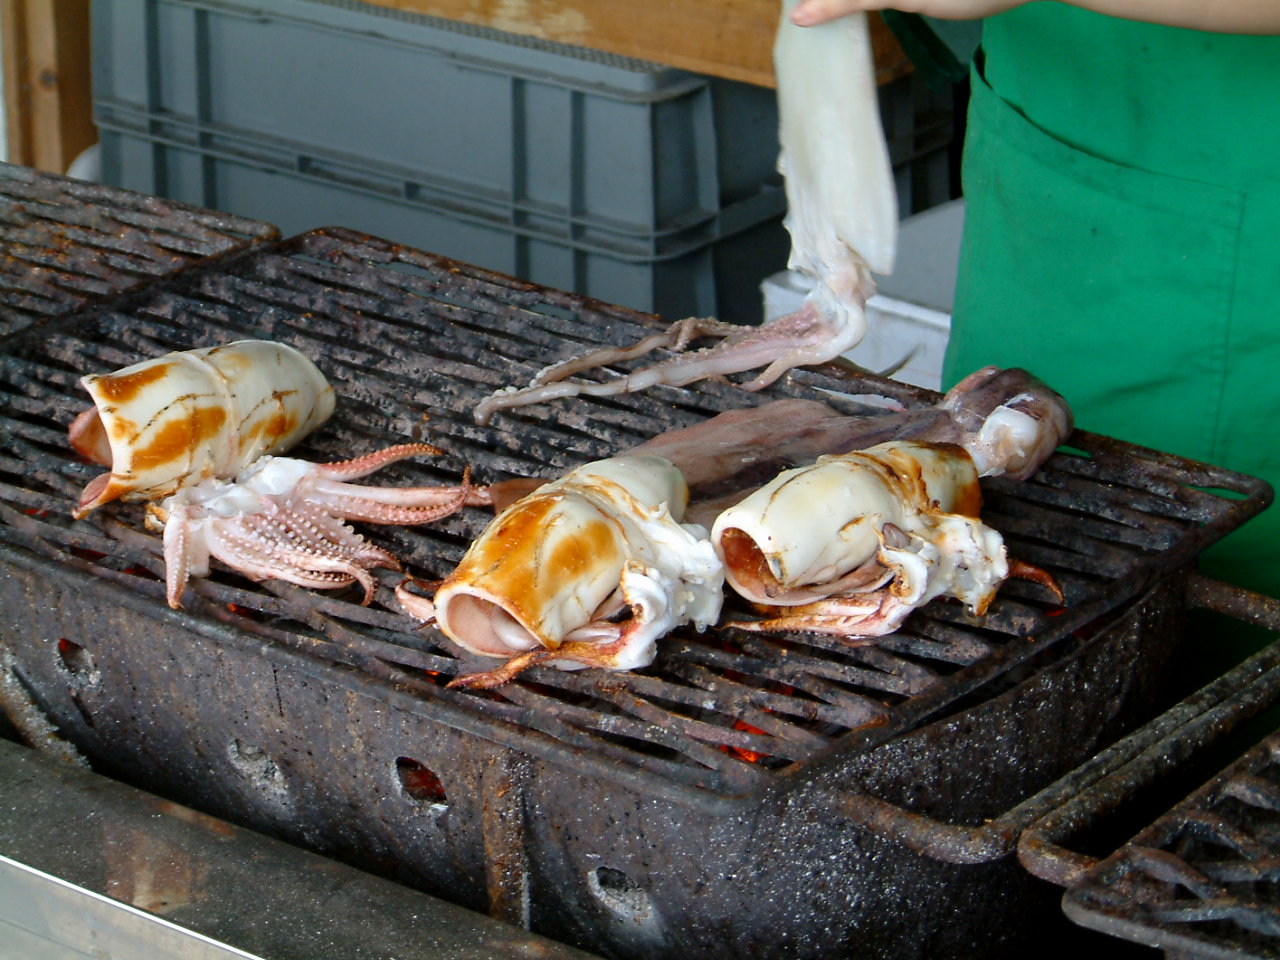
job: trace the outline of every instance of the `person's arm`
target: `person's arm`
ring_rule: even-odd
[[[1214,32],[1266,34],[1280,34],[1280,0],[1065,0],[1075,6],[1117,17]],[[792,13],[793,21],[802,26],[811,26],[851,13],[889,8],[946,19],[972,19],[995,15],[1033,0],[803,0]]]

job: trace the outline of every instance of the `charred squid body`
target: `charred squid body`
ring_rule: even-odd
[[[177,352],[135,364],[109,374],[86,376],[80,381],[96,404],[77,417],[69,429],[70,444],[84,457],[111,470],[89,482],[74,513],[77,518],[112,500],[156,500],[214,477],[229,478],[264,454],[284,452],[325,421],[334,409],[334,392],[324,376],[306,356],[284,343],[246,340],[211,348]]]
[[[726,580],[737,592],[757,605],[766,619],[732,624],[752,630],[798,630],[856,638],[881,636],[896,631],[911,612],[939,595],[955,597],[977,616],[984,613],[1004,580],[1012,574],[1053,586],[1046,573],[1008,560],[1001,535],[978,519],[981,497],[974,460],[960,446],[894,441],[857,452],[824,457],[811,466],[785,472],[716,518],[711,539],[724,562]]]
[[[470,503],[489,503],[487,492],[464,481],[456,487],[385,489],[347,483],[404,457],[443,452],[427,444],[398,445],[348,462],[320,464],[268,455],[287,450],[325,421],[334,410],[334,392],[322,373],[302,353],[280,342],[245,340],[218,347],[177,352],[81,380],[95,403],[72,422],[68,440],[79,454],[111,471],[89,481],[73,514],[77,519],[111,500],[148,501],[148,526],[163,528],[168,603],[176,609],[190,576],[205,576],[214,557],[255,580],[281,579],[311,587],[332,588],[360,582],[368,603],[375,587],[370,568],[400,566],[387,552],[368,544],[342,520],[416,525],[438,519]]]
[[[518,501],[497,516],[437,591],[434,605],[402,587],[397,593],[407,611],[423,620],[433,616],[445,634],[471,653],[508,660],[496,670],[456,678],[451,686],[490,687],[504,683],[529,666],[544,662],[566,670],[592,666],[625,671],[650,664],[656,653],[656,641],[676,626],[691,622],[701,630],[718,619],[723,593],[723,570],[702,528],[680,524],[688,494],[682,474],[666,459],[647,456],[626,456],[585,464]]]
[[[188,578],[208,576],[211,556],[256,581],[276,578],[310,588],[334,589],[358,582],[364,588],[366,605],[372,599],[376,584],[369,570],[378,567],[400,569],[393,555],[369,542],[342,521],[353,520],[383,524],[417,525],[440,519],[470,504],[488,503],[486,492],[466,481],[454,487],[382,488],[349,483],[399,459],[444,452],[428,443],[393,446],[353,460],[318,464],[299,459],[265,456],[243,469],[233,482],[210,478],[149,508],[149,521],[163,525],[167,596],[170,607],[178,608]]]

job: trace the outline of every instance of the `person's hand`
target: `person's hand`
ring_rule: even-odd
[[[1064,0],[1070,5],[1102,14],[1141,21],[1213,32],[1280,35],[1280,4],[1275,0],[1216,0],[1210,4],[1203,0]],[[791,12],[791,21],[800,26],[814,26],[852,13],[889,9],[947,19],[976,19],[994,15],[1025,4],[1030,0],[802,0]]]
[[[1023,4],[1028,0],[802,0],[791,13],[791,21],[801,26],[813,26],[848,14],[890,8],[907,12],[922,14],[943,19],[977,19],[1000,13]]]

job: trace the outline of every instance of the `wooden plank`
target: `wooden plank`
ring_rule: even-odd
[[[704,74],[771,87],[775,86],[772,62],[772,47],[780,10],[778,0],[530,0],[372,0],[376,5],[656,62]],[[870,20],[879,81],[883,83],[909,72],[910,62],[878,14]]]
[[[0,0],[0,35],[3,39],[5,100],[9,161],[61,174],[79,154],[98,139],[93,122],[90,73],[89,0]]]

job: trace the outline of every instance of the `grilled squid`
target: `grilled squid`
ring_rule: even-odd
[[[268,341],[238,341],[219,347],[177,352],[81,380],[95,403],[70,425],[69,440],[76,452],[110,470],[89,481],[73,513],[78,518],[113,500],[148,501],[147,527],[163,534],[167,602],[176,609],[190,577],[207,576],[213,557],[254,580],[278,579],[324,590],[360,583],[367,605],[376,587],[370,569],[400,566],[387,551],[367,543],[345,520],[390,524],[421,524],[441,518],[469,504],[488,504],[488,493],[464,477],[458,486],[379,489],[350,482],[400,459],[444,452],[428,444],[401,444],[344,462],[319,464],[272,455],[287,450],[331,416],[335,402],[332,387],[307,356],[284,344]]]
[[[1008,558],[1002,536],[979,519],[981,496],[974,459],[962,446],[893,440],[861,451],[823,457],[810,466],[787,471],[719,515],[710,534],[732,589],[755,604],[763,619],[732,624],[749,630],[795,630],[836,635],[849,639],[881,636],[896,631],[911,612],[940,595],[956,598],[974,615],[983,615],[1004,581],[1012,575],[1038,582],[1063,599],[1048,573]]]
[[[86,376],[80,380],[95,404],[77,417],[68,431],[72,448],[91,461],[111,469],[88,483],[74,513],[77,518],[114,499],[130,501],[156,500],[213,477],[230,477],[264,454],[284,452],[329,418],[335,406],[334,392],[324,376],[306,356],[286,344],[245,339],[217,347],[171,353],[106,374]]]
[[[763,619],[733,624],[750,630],[796,630],[837,635],[851,641],[894,633],[912,611],[939,596],[954,597],[976,615],[983,614],[1008,576],[1039,582],[1061,602],[1062,595],[1049,573],[1008,557],[1001,535],[980,520],[980,476],[1030,477],[1071,433],[1074,419],[1064,398],[1022,369],[983,368],[963,379],[934,407],[883,418],[812,417],[811,425],[795,436],[800,457],[818,441],[829,450],[846,450],[785,471],[718,514],[710,533],[731,588],[755,604]]]
[[[371,602],[377,584],[369,571],[378,568],[401,569],[395,556],[370,542],[343,521],[354,520],[380,524],[419,525],[443,518],[470,504],[488,504],[484,489],[471,485],[466,475],[459,486],[381,488],[349,483],[396,461],[425,454],[438,455],[444,451],[430,444],[403,444],[347,461],[319,464],[295,458],[265,456],[253,462],[232,481],[210,478],[149,508],[148,523],[163,530],[167,601],[177,609],[189,577],[207,577],[211,557],[254,580],[276,579],[315,589],[335,589],[358,583],[364,589],[363,604]]]
[[[700,630],[717,621],[723,596],[723,568],[702,528],[681,524],[688,492],[683,478],[670,462],[658,457],[625,456],[586,464],[537,489],[501,512],[472,546],[435,595],[434,604],[404,585],[396,592],[406,611],[422,620],[434,619],[449,638],[473,654],[506,659],[498,669],[456,678],[450,685],[485,688],[504,683],[532,664],[546,663],[566,670],[592,666],[625,671],[650,664],[656,654],[656,641],[678,625],[691,623]]]

